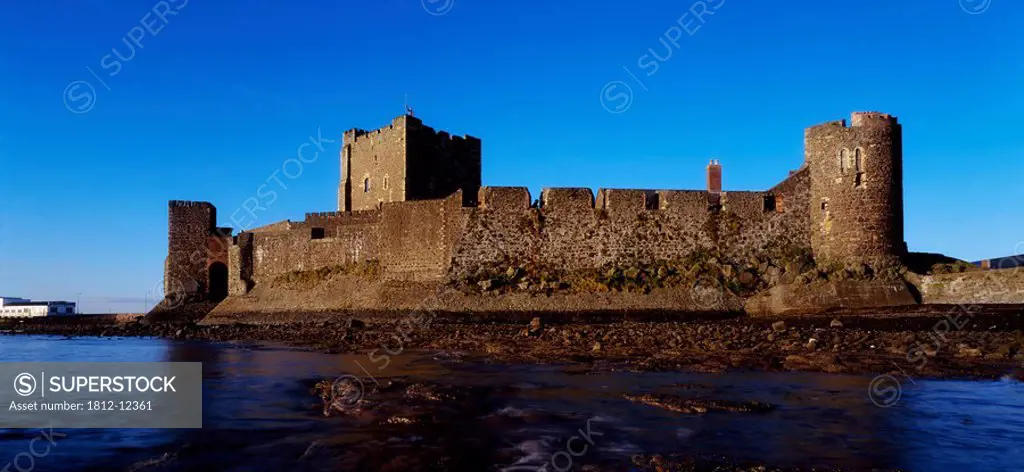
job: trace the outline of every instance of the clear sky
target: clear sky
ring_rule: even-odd
[[[160,281],[167,244],[167,199],[207,200],[218,206],[221,226],[235,226],[229,215],[273,175],[285,186],[272,206],[240,221],[253,227],[336,207],[338,141],[345,128],[378,128],[402,113],[406,93],[417,115],[434,127],[483,138],[485,185],[528,185],[534,195],[545,186],[702,188],[708,159],[723,161],[726,191],[768,189],[801,164],[803,127],[848,116],[852,110],[878,110],[898,115],[905,132],[906,236],[912,250],[940,252],[971,260],[1024,252],[1024,137],[1018,117],[1023,105],[1024,2],[1005,0],[722,1],[485,0],[167,0],[42,0],[5,2],[0,12],[0,295],[81,300],[83,312],[139,311]],[[303,168],[285,164],[320,129],[325,151],[305,147]]]

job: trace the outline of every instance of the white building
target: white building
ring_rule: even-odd
[[[72,302],[60,301],[32,301],[28,299],[13,297],[0,297],[0,318],[14,318],[37,317],[70,315],[75,314],[76,304]]]

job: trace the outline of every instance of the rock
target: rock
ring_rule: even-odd
[[[751,286],[756,280],[754,274],[749,271],[745,271],[739,274],[739,279],[740,283],[746,286]]]
[[[976,348],[970,348],[964,345],[960,345],[957,357],[966,358],[977,358],[982,356],[981,350]]]
[[[817,339],[811,337],[806,345],[807,350],[812,351],[816,349],[818,343]]]
[[[793,368],[798,368],[811,365],[811,361],[807,358],[802,356],[796,355],[789,355],[784,359],[784,363],[785,367],[792,369]]]
[[[517,288],[520,290],[528,290],[530,286],[530,285],[529,281],[523,280],[525,281],[522,281],[517,284]]]
[[[767,340],[770,342],[774,342],[776,339],[776,337],[774,333],[770,333],[767,337]]]
[[[592,347],[592,352],[598,352],[600,351],[602,347],[600,342],[595,342]]]
[[[784,321],[780,321],[773,323],[771,326],[772,330],[776,332],[782,332],[786,330],[786,325]]]
[[[831,329],[832,328],[843,328],[844,326],[842,322],[838,319],[833,319],[830,324]]]
[[[529,335],[539,335],[543,327],[541,319],[538,317],[534,317],[531,321],[529,325]]]

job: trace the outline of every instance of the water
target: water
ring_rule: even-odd
[[[718,455],[781,466],[819,465],[857,470],[875,468],[927,471],[1024,470],[1024,385],[1011,381],[931,381],[901,378],[903,394],[891,408],[879,408],[867,398],[870,376],[799,373],[633,373],[593,366],[492,364],[475,357],[421,352],[392,356],[386,368],[364,355],[326,355],[281,347],[136,338],[66,338],[42,336],[0,336],[0,361],[198,361],[204,363],[204,430],[63,430],[49,454],[35,460],[31,470],[338,470],[367,466],[367,458],[428,454],[419,467],[429,470],[432,451],[467,455],[475,470],[536,470],[554,457],[558,467],[591,465],[606,470],[628,470],[629,457],[636,454],[683,454]],[[380,383],[389,378],[456,384],[472,394],[457,410],[438,413],[435,426],[401,427],[355,417],[323,417],[317,399],[308,392],[315,380],[346,374],[371,375]],[[671,393],[690,397],[769,402],[779,407],[771,413],[712,413],[690,417],[624,400],[623,393]],[[0,470],[26,449],[39,431],[0,430]],[[570,443],[579,456],[565,455],[566,441],[587,431],[588,423],[593,435]],[[457,427],[445,427],[444,415],[455,419]]]

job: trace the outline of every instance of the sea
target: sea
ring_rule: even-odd
[[[393,464],[389,470],[443,470],[446,463],[485,471],[568,470],[637,470],[634,458],[656,455],[807,468],[814,466],[843,470],[974,471],[1024,471],[1024,385],[1009,378],[979,381],[918,379],[909,374],[851,375],[811,373],[730,372],[726,373],[637,372],[612,364],[502,364],[473,353],[410,351],[390,355],[386,364],[368,354],[330,354],[271,344],[184,341],[152,338],[133,338],[0,335],[0,362],[199,362],[203,364],[203,429],[72,429],[51,431],[0,429],[0,471],[155,470],[218,470],[247,471],[372,469],[372,456],[410,457],[413,463]],[[315,382],[348,375],[374,383],[396,380],[446,385],[467,391],[473,406],[456,402],[437,415],[458,418],[457,424],[422,424],[415,427],[369,422],[347,415],[324,416],[320,399],[309,391]],[[776,407],[767,413],[715,412],[685,415],[631,401],[624,396],[646,393],[682,395],[689,398],[768,403]],[[46,453],[37,439],[47,433]]]

